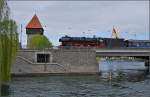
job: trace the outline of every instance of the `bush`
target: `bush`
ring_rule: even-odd
[[[29,42],[28,47],[28,48],[33,49],[42,49],[52,47],[52,43],[48,40],[46,36],[42,35],[36,35],[32,37]]]

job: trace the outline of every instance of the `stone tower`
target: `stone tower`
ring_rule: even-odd
[[[28,47],[30,40],[34,35],[43,35],[44,31],[44,30],[36,14],[35,14],[27,25],[26,27],[27,41],[27,47]]]

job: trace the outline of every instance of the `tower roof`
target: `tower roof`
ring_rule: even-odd
[[[43,28],[36,14],[32,17],[32,18],[30,22],[27,24],[26,28]]]

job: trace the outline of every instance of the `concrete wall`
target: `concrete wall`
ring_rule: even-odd
[[[97,60],[96,62],[96,53],[94,50],[88,49],[48,49],[46,50],[22,50],[18,51],[17,57],[16,61],[12,67],[12,73],[15,74],[25,74],[42,73],[68,73],[77,73],[94,74],[99,72]],[[48,63],[37,63],[36,61],[36,57],[37,53],[49,53],[50,55],[50,62]]]

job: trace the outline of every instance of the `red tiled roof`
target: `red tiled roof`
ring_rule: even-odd
[[[26,28],[43,28],[37,16],[36,17],[36,13],[32,18],[30,22],[27,24]]]

